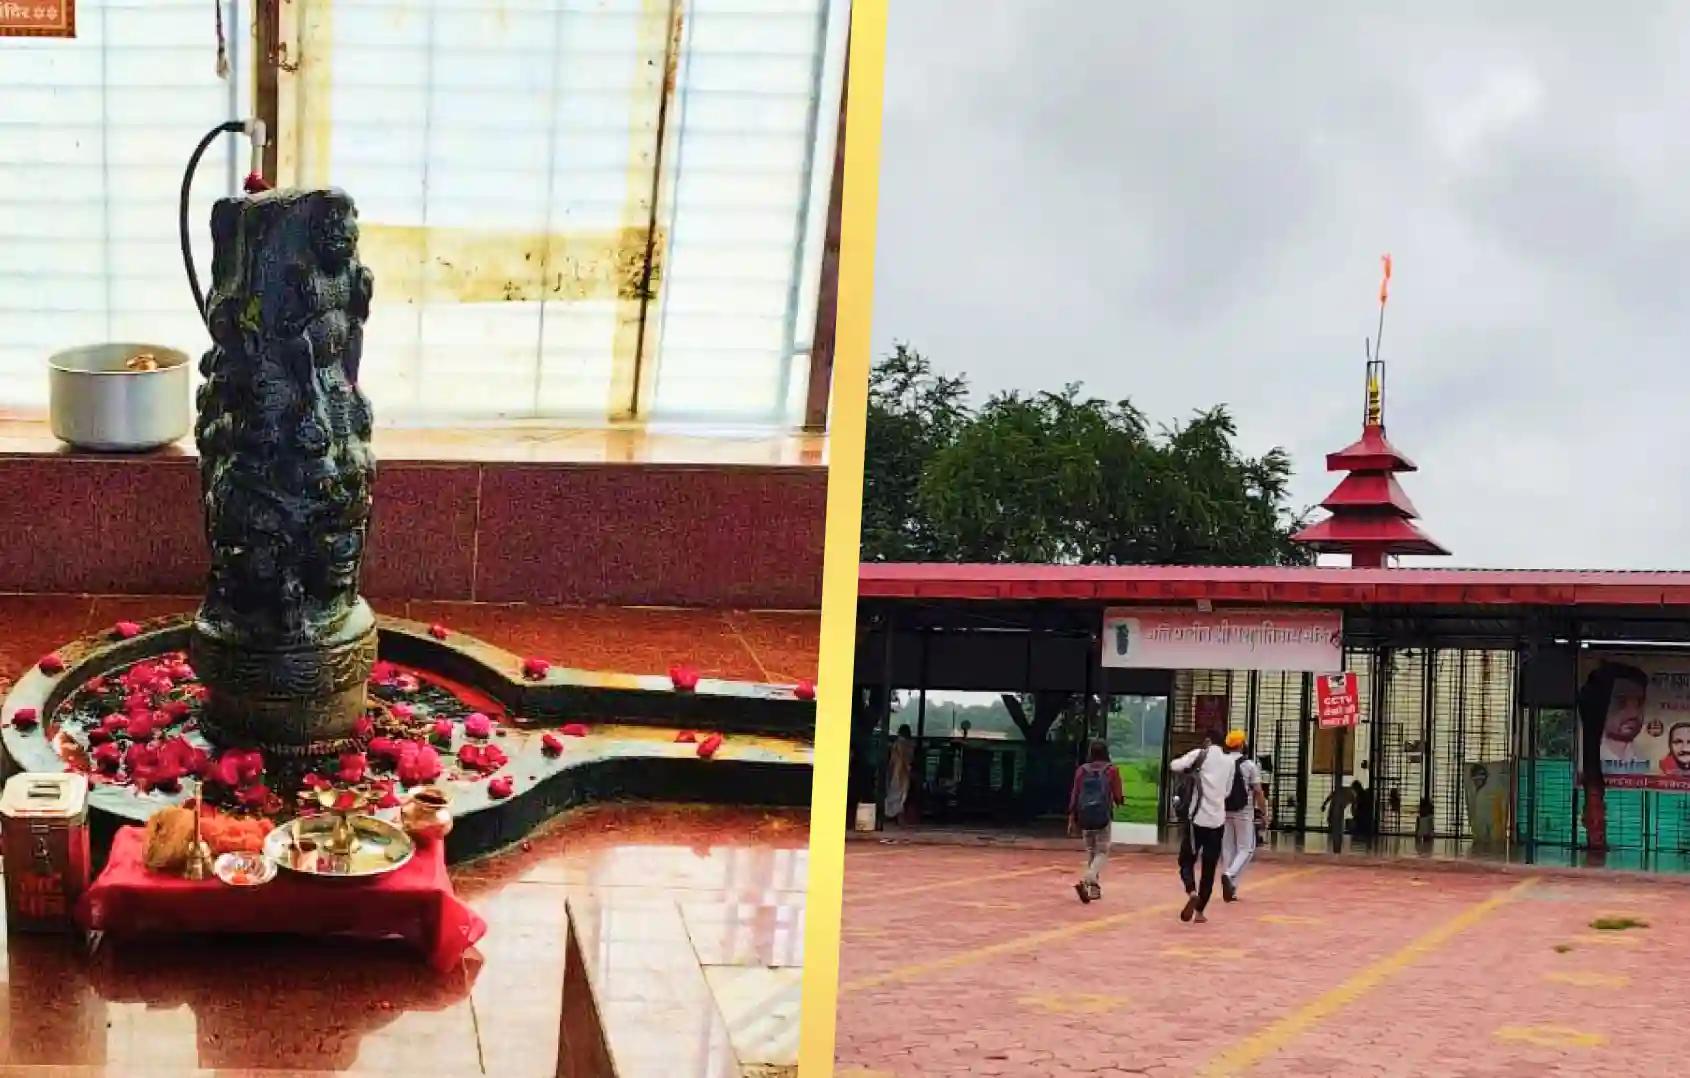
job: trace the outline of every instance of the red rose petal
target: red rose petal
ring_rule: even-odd
[[[354,726],[354,737],[359,740],[367,740],[374,734],[374,722],[368,715],[359,717]]]
[[[438,719],[431,728],[431,737],[438,743],[449,746],[454,737],[454,724],[448,719]]]
[[[12,725],[21,730],[33,729],[39,723],[39,714],[36,708],[20,708],[13,714]]]
[[[367,771],[367,756],[362,753],[351,752],[341,754],[338,761],[339,772],[338,776],[341,782],[354,784],[363,780]]]
[[[522,672],[524,677],[530,680],[540,680],[546,677],[551,667],[551,663],[547,660],[535,657],[524,658],[522,665]]]
[[[510,776],[501,776],[491,780],[488,784],[488,793],[492,798],[501,799],[511,795],[514,782]]]
[[[429,626],[427,631],[430,636],[438,640],[446,640],[448,633],[447,627],[440,623],[434,623]]]
[[[699,743],[696,751],[698,756],[702,758],[709,758],[713,756],[723,743],[723,737],[719,734],[711,734],[704,741]]]
[[[688,730],[684,730],[677,733],[675,739],[675,743],[696,743],[697,737],[693,731]]]
[[[675,664],[670,667],[669,676],[676,691],[689,692],[695,690],[700,677],[699,672],[696,668],[683,664]]]
[[[466,735],[473,738],[484,739],[490,736],[492,732],[492,722],[488,716],[480,712],[473,712],[464,719],[464,727]]]
[[[308,773],[302,777],[302,784],[307,790],[318,791],[330,788],[332,784],[325,778],[315,773]]]
[[[587,737],[589,732],[586,725],[578,723],[569,723],[561,727],[560,731],[564,736],[575,737]]]
[[[407,703],[401,701],[389,704],[389,711],[396,718],[403,720],[411,720],[414,716],[414,709]]]
[[[563,741],[553,733],[547,733],[542,736],[542,752],[548,756],[560,756],[564,749]]]
[[[808,679],[802,679],[794,686],[793,693],[798,700],[808,701],[815,699],[816,691],[814,682]]]
[[[134,621],[124,620],[116,623],[112,629],[113,635],[120,639],[129,639],[135,637],[140,632],[141,626]]]
[[[110,741],[96,746],[92,754],[92,760],[98,770],[108,775],[114,774],[119,770],[122,760],[122,752],[118,745]]]
[[[56,652],[52,652],[45,655],[38,660],[38,668],[44,673],[50,675],[56,675],[65,671],[66,665],[62,657]]]

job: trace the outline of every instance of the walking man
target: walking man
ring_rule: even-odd
[[[1074,886],[1080,899],[1084,904],[1101,898],[1100,875],[1110,851],[1114,807],[1124,803],[1124,793],[1119,772],[1110,760],[1106,741],[1094,738],[1090,743],[1087,762],[1076,770],[1071,791],[1069,810],[1069,833],[1083,832],[1087,859],[1083,876]]]
[[[1180,874],[1188,899],[1180,914],[1181,921],[1206,923],[1205,910],[1213,891],[1215,872],[1220,858],[1225,820],[1225,800],[1231,786],[1237,759],[1221,751],[1205,736],[1203,745],[1170,762],[1170,770],[1184,778],[1177,806],[1181,823]],[[1194,867],[1201,860],[1201,882],[1195,876]]]
[[[1256,845],[1256,822],[1258,814],[1265,814],[1266,802],[1259,765],[1244,753],[1246,740],[1243,731],[1233,730],[1228,733],[1225,742],[1227,753],[1235,760],[1235,775],[1228,791],[1221,857],[1222,870],[1221,883],[1223,898],[1227,903],[1238,899],[1238,881],[1251,859]]]

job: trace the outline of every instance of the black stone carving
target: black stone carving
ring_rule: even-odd
[[[234,742],[293,746],[344,739],[363,709],[363,681],[374,658],[374,618],[357,591],[370,516],[374,475],[370,405],[355,383],[373,288],[371,273],[357,260],[357,212],[351,199],[340,190],[270,191],[217,202],[212,213],[214,253],[207,319],[214,344],[202,359],[196,430],[211,571],[190,648],[208,686],[207,733]]]

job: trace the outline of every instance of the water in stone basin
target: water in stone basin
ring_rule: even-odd
[[[210,745],[197,728],[205,691],[183,653],[174,652],[121,667],[82,685],[60,706],[47,733],[67,767],[89,776],[91,782],[168,795],[179,793],[184,778],[198,779],[207,804],[253,816],[284,817],[316,810],[318,791],[370,784],[381,808],[394,806],[400,789],[445,778],[468,782],[494,778],[508,761],[499,745],[508,716],[495,700],[432,673],[383,661],[376,664],[369,682],[369,702],[351,752],[304,760],[267,759],[255,750]]]

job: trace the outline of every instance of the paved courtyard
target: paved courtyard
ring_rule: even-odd
[[[1080,905],[1071,886],[1080,855],[1043,851],[850,843],[847,847],[837,1078],[961,1075],[1401,1075],[1681,1074],[1686,1050],[1681,1018],[1690,1008],[1690,974],[1673,956],[1690,913],[1690,885],[1634,876],[1535,876],[1466,867],[1345,865],[1315,857],[1253,866],[1236,905],[1214,900],[1208,925],[1182,925],[1173,860],[1166,854],[1118,854],[1108,866],[1103,902]],[[1596,929],[1593,921],[1630,918],[1642,927]]]

